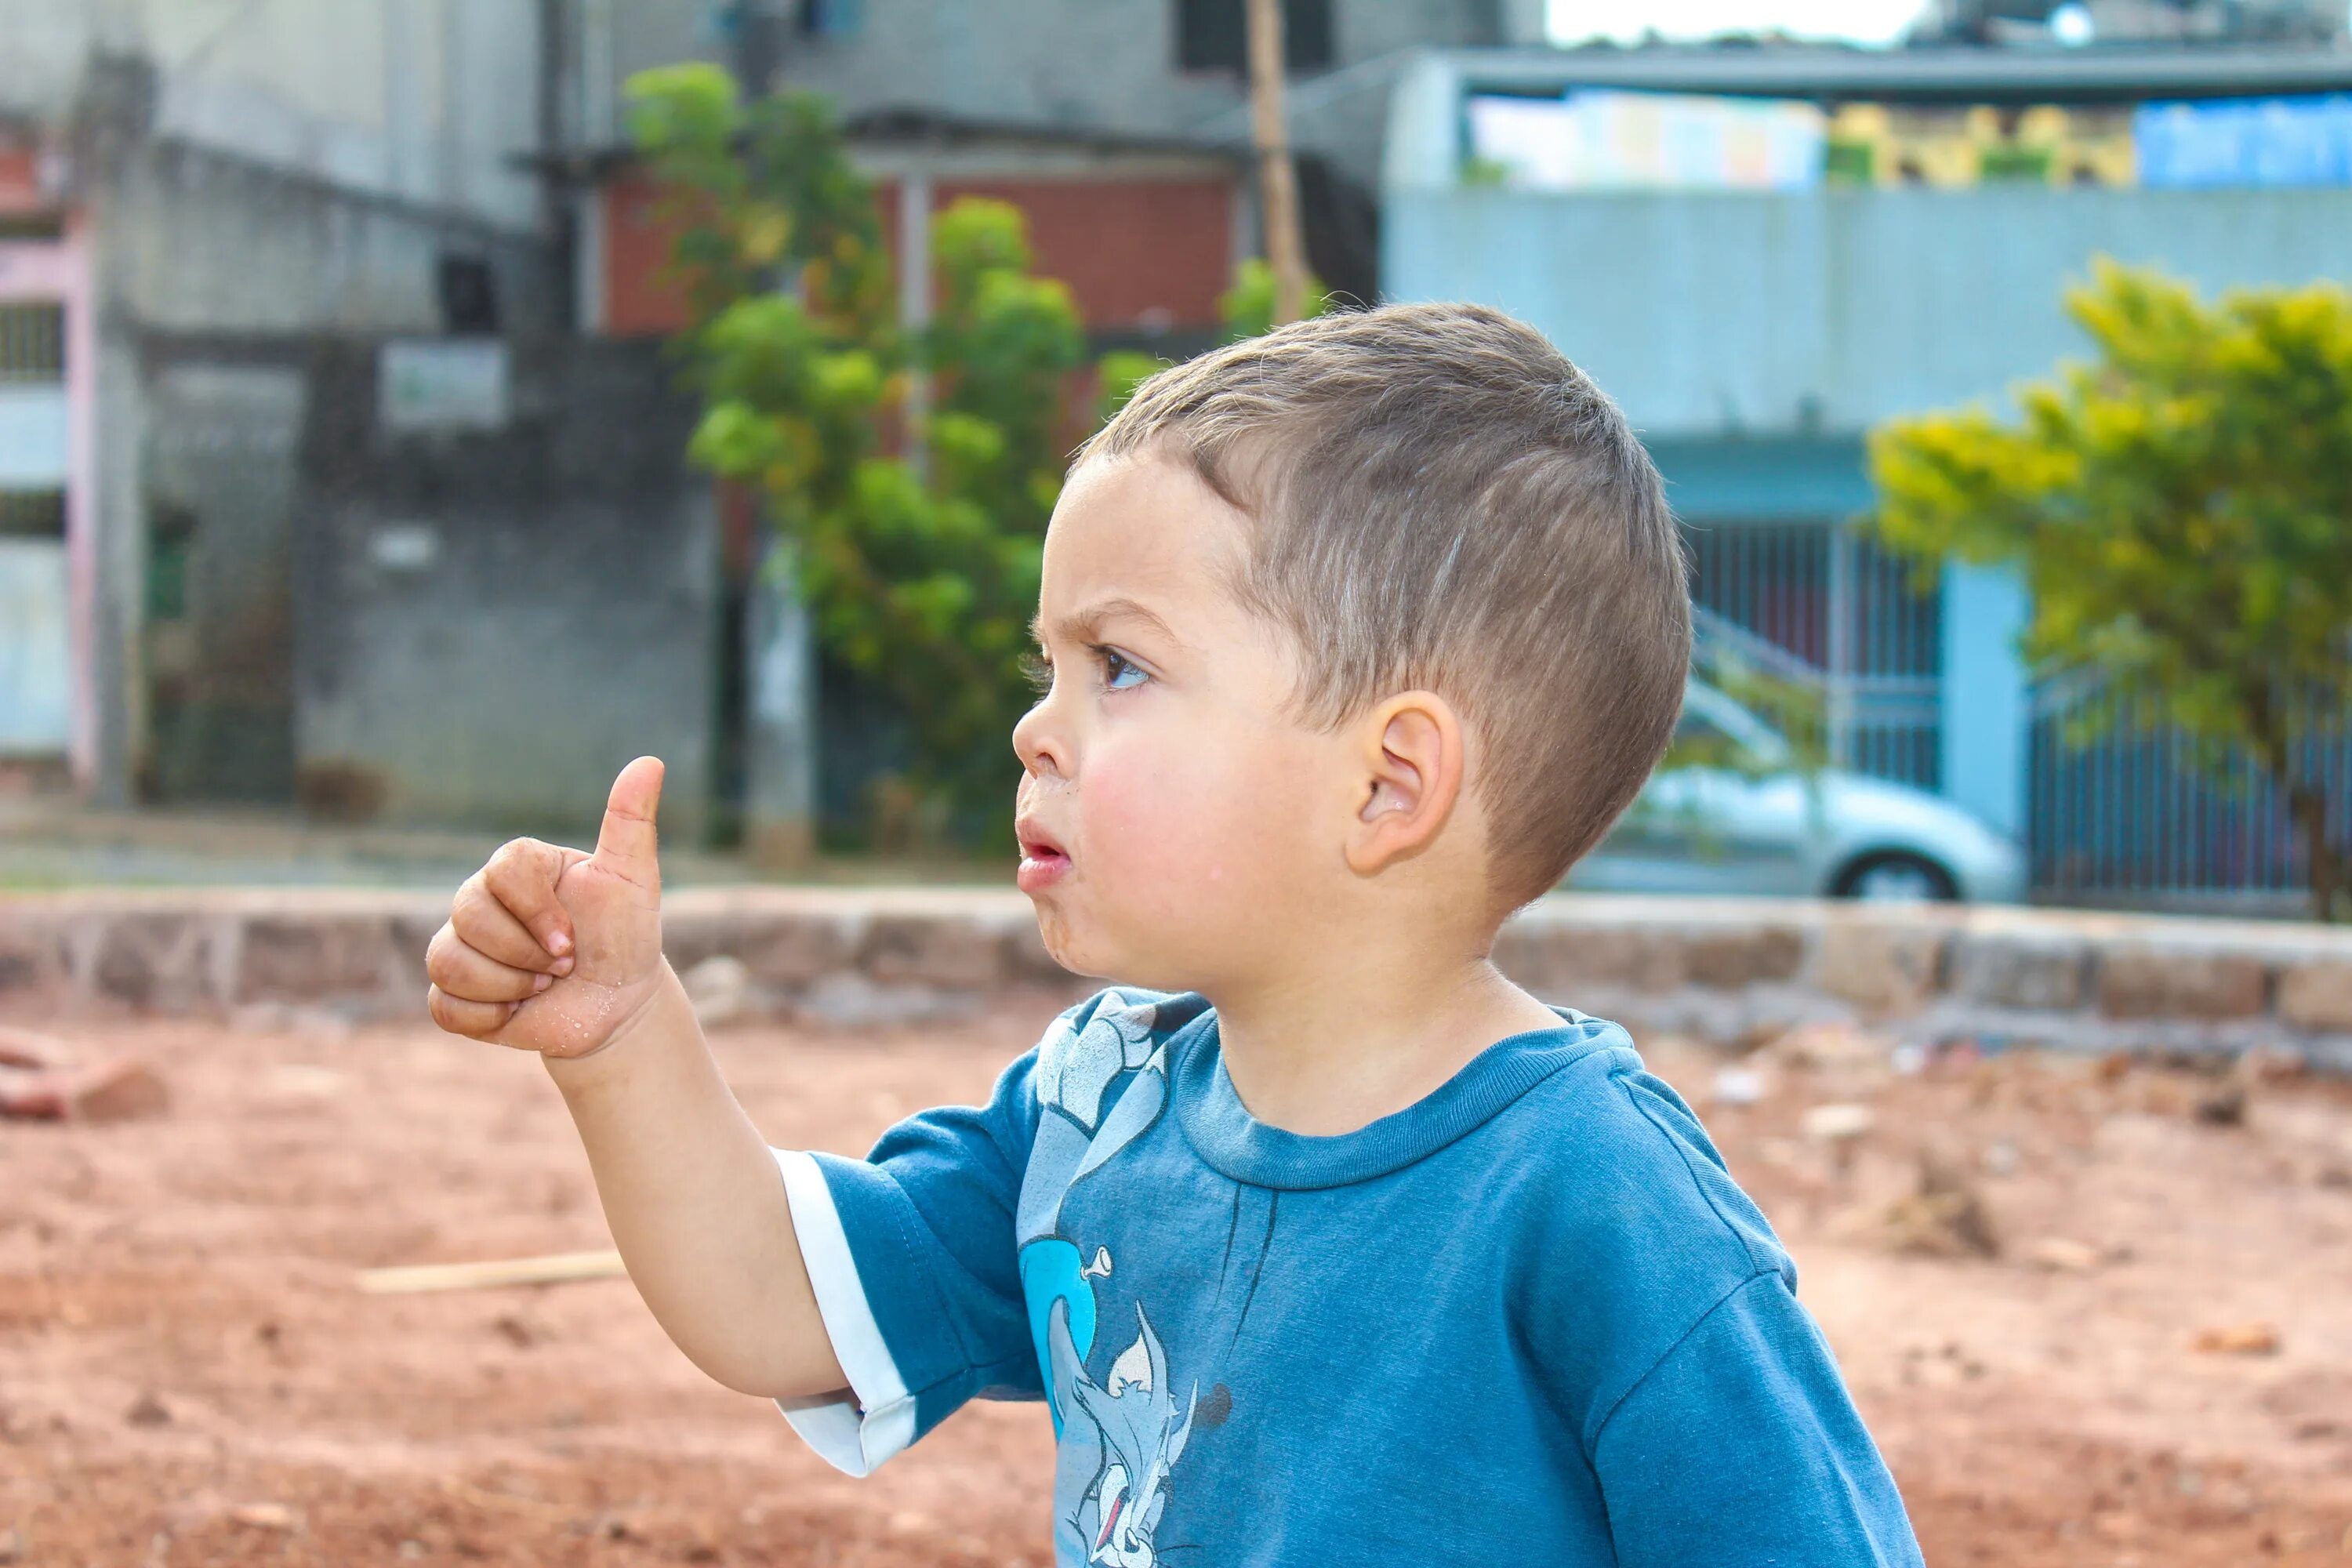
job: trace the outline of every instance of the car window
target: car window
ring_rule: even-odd
[[[1733,743],[1730,736],[1709,717],[1686,706],[1681,715],[1676,726],[1675,737],[1677,743],[1708,746],[1729,745]]]
[[[1675,765],[1732,768],[1749,773],[1778,770],[1789,766],[1789,747],[1780,734],[1718,690],[1695,681],[1686,693],[1670,754]]]
[[[1671,765],[1681,767],[1718,768],[1745,768],[1753,766],[1753,751],[1711,715],[1692,704],[1686,704],[1678,721],[1670,756]]]

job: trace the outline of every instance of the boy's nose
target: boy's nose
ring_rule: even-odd
[[[1041,776],[1067,776],[1069,770],[1066,743],[1052,727],[1047,716],[1050,698],[1032,708],[1016,724],[1013,735],[1014,748],[1027,773]]]

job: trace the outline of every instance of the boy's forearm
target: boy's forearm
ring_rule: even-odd
[[[772,1154],[719,1074],[684,991],[666,964],[658,990],[643,1013],[602,1049],[580,1059],[546,1058],[579,1129],[612,1234],[643,1299],[673,1341],[708,1374],[733,1388],[765,1396],[792,1397],[827,1393],[845,1386],[802,1260],[782,1180]]]

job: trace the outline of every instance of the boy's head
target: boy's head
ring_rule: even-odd
[[[1304,321],[1162,371],[1084,448],[1048,530],[1038,628],[1052,689],[1018,727],[1024,874],[1055,955],[1079,972],[1202,990],[1402,922],[1488,936],[1506,913],[1553,886],[1632,800],[1668,742],[1689,666],[1690,624],[1683,550],[1653,464],[1615,406],[1533,330],[1492,310],[1443,304],[1393,306]]]

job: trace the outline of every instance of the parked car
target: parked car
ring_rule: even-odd
[[[1836,768],[1801,770],[1784,736],[1719,689],[1694,680],[1687,690],[1677,740],[1700,742],[1677,749],[1710,757],[1709,764],[1662,767],[1603,843],[1571,871],[1567,886],[1581,890],[1821,896],[1879,900],[2020,901],[2027,886],[2021,848],[1947,799],[1906,785]]]

